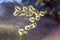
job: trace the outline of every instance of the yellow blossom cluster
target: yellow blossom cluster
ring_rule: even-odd
[[[31,5],[28,7],[23,7],[21,8],[17,6],[15,6],[15,10],[13,14],[15,16],[24,16],[28,17],[29,16],[30,17],[29,20],[32,24],[26,25],[24,29],[19,29],[18,32],[20,35],[23,35],[28,33],[28,31],[37,27],[36,21],[39,21],[42,15],[43,17],[46,13],[46,11],[40,11],[40,12],[32,6]],[[34,16],[33,17],[33,15],[34,15]]]

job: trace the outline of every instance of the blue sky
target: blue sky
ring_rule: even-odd
[[[7,2],[13,2],[14,4],[14,0],[0,0],[0,3]],[[20,4],[22,1],[23,0],[15,0],[16,2]]]

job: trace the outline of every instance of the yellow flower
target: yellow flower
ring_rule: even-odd
[[[40,11],[40,14],[38,15],[43,16],[48,12],[44,11]]]
[[[33,24],[30,24],[31,29],[33,29],[37,27],[37,24],[35,23],[31,23]]]
[[[21,11],[21,8],[17,6],[15,6],[15,11]]]
[[[20,7],[16,6],[15,5],[15,10],[13,14],[14,16],[18,16],[21,10]]]
[[[32,18],[29,18],[29,21],[33,23],[35,22],[35,18],[34,17],[30,17]]]
[[[35,17],[36,21],[39,21],[40,19],[40,15],[36,15]]]
[[[33,15],[32,11],[28,11],[26,14],[26,16],[33,16]]]
[[[31,4],[29,7],[29,11],[31,11],[36,10]]]
[[[18,16],[18,14],[16,10],[13,14],[14,16]]]
[[[26,7],[22,7],[22,12],[24,12],[28,11],[28,8]]]
[[[33,24],[27,25],[25,26],[25,30],[29,30],[28,31],[37,27],[37,24],[35,23],[31,23]]]
[[[25,30],[31,30],[31,29],[30,25],[26,25],[25,28]]]
[[[28,34],[26,33],[28,32],[23,29],[19,29],[18,32],[20,36],[21,34],[21,36],[25,34]]]

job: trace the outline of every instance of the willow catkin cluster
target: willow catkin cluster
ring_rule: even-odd
[[[31,17],[27,20],[31,22],[32,23],[27,25],[23,28],[25,29],[19,29],[18,32],[20,35],[23,35],[28,33],[28,31],[37,27],[37,25],[36,21],[39,21],[42,15],[43,17],[46,13],[46,11],[40,11],[40,12],[32,6],[31,5],[28,7],[25,6],[21,8],[17,6],[15,6],[15,10],[13,14],[15,16],[22,16]]]

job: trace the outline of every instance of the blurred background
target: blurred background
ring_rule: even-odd
[[[60,40],[60,0],[0,0],[0,40]],[[21,36],[19,35],[17,31],[19,30],[17,29],[24,28],[25,25],[29,23],[30,22],[28,22],[26,17],[18,17],[20,16],[15,17],[13,14],[13,13],[15,10],[15,8],[14,8],[16,5],[20,7],[24,6],[29,7],[27,6],[31,5],[39,11],[47,11],[47,15],[46,13],[45,16],[41,17],[41,19],[37,22],[36,22],[38,26],[36,26],[38,27],[29,31],[28,30],[28,34]]]

